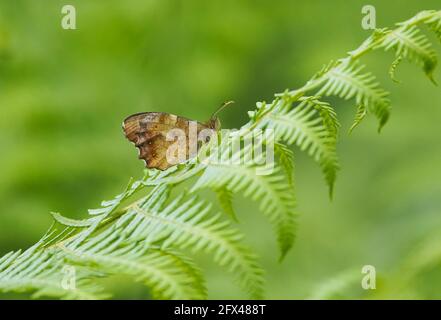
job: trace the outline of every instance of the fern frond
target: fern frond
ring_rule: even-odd
[[[22,253],[19,251],[9,253],[0,259],[0,290],[4,292],[32,292],[35,298],[42,296],[65,299],[80,299],[85,300],[106,298],[108,295],[103,294],[101,288],[94,285],[78,272],[76,275],[76,283],[75,287],[67,288],[63,288],[62,284],[64,275],[62,271],[64,264],[54,252],[48,252],[39,250],[42,243],[40,242]]]
[[[379,46],[383,48],[387,51],[391,49],[395,50],[397,57],[403,57],[412,62],[416,63],[422,67],[425,73],[431,81],[435,83],[433,76],[433,71],[435,70],[437,63],[437,57],[428,38],[420,32],[419,28],[415,26],[408,27],[406,24],[396,29],[388,32]]]
[[[436,12],[434,11],[429,11],[428,14],[430,17],[425,23],[427,24],[436,35],[440,42],[441,42],[441,11]]]
[[[51,214],[54,220],[60,224],[65,226],[68,227],[72,227],[76,228],[87,227],[93,225],[95,222],[99,220],[99,218],[95,217],[84,219],[73,219],[65,217],[59,213],[57,212],[52,212],[49,214]]]
[[[206,187],[217,189],[223,185],[235,193],[241,193],[246,197],[250,197],[256,201],[260,201],[260,209],[269,219],[276,229],[279,245],[282,259],[292,246],[295,236],[295,199],[292,191],[286,183],[283,175],[278,174],[279,169],[275,168],[272,174],[268,175],[256,175],[256,170],[260,170],[265,171],[265,168],[256,168],[255,166],[242,164],[235,165],[211,164],[197,181],[192,190],[197,190]]]
[[[338,66],[330,70],[325,76],[326,82],[319,91],[317,95],[336,96],[347,100],[355,98],[357,106],[363,104],[379,119],[379,129],[381,129],[387,121],[389,116],[390,101],[387,99],[388,93],[381,88],[375,77],[370,73],[363,73],[365,66],[352,62],[348,59],[344,59]]]
[[[165,250],[149,250],[144,246],[137,243],[131,243],[120,236],[116,228],[110,228],[103,233],[78,247],[69,248],[69,245],[61,247],[71,262],[104,272],[108,274],[124,274],[133,277],[136,281],[144,283],[149,287],[154,298],[163,299],[202,299],[206,298],[206,290],[200,276],[196,277],[193,269],[189,268],[188,264],[178,256],[171,253]]]
[[[400,83],[400,81],[395,78],[395,74],[396,70],[401,62],[402,62],[403,58],[404,57],[400,55],[399,54],[391,64],[389,71],[389,75],[393,82],[398,83]]]
[[[245,247],[240,244],[242,237],[237,230],[230,228],[230,222],[221,220],[221,215],[208,216],[210,206],[194,197],[184,200],[184,195],[182,195],[160,210],[149,205],[143,205],[131,209],[123,219],[127,226],[124,231],[132,239],[142,240],[149,245],[155,244],[160,240],[162,249],[173,248],[190,249],[194,252],[199,251],[213,254],[215,262],[237,275],[240,284],[249,292],[252,297],[261,297],[263,281],[262,276],[262,270],[256,261],[256,257]]]
[[[362,121],[365,117],[367,113],[367,111],[366,107],[362,104],[360,104],[357,109],[357,110],[353,123],[350,128],[349,131],[350,134]]]
[[[302,151],[306,151],[311,156],[318,162],[323,172],[330,191],[331,197],[337,172],[339,168],[336,152],[336,141],[335,136],[337,128],[337,124],[333,122],[331,114],[328,109],[324,113],[324,109],[316,108],[317,104],[315,100],[305,99],[290,109],[285,107],[275,109],[266,116],[261,122],[260,126],[263,128],[269,128],[275,130],[276,141],[283,141],[289,144],[296,144]],[[318,109],[326,116],[325,121],[320,115]],[[327,130],[329,124],[332,131]]]
[[[339,62],[337,61],[332,60],[327,64],[323,65],[321,69],[313,75],[311,79],[307,82],[306,86],[309,86],[307,85],[314,82],[314,81],[323,79],[323,78],[329,71],[337,66]]]
[[[118,195],[112,200],[104,201],[101,203],[101,207],[96,209],[88,209],[88,214],[95,218],[88,219],[92,222],[88,228],[78,234],[74,241],[75,245],[78,246],[86,239],[99,227],[101,223],[114,213],[121,205],[125,201],[136,193],[144,188],[145,186],[142,180],[135,181],[131,178],[124,192]],[[80,221],[68,221],[66,218],[62,219],[60,214],[59,216],[55,215],[55,217],[59,223],[65,224],[70,227],[76,225],[83,223]]]
[[[278,155],[281,165],[284,169],[289,183],[292,187],[294,183],[294,152],[288,147],[282,143],[275,143],[275,154]]]
[[[231,218],[235,221],[237,222],[238,221],[237,216],[234,210],[232,201],[233,193],[229,189],[225,187],[222,187],[215,190],[217,195],[218,200],[224,212]]]
[[[336,140],[340,126],[336,113],[329,103],[318,100],[316,97],[312,97],[311,101],[312,101],[314,107],[319,113],[324,125],[329,133],[330,137]]]
[[[201,270],[193,260],[184,254],[179,252],[175,250],[170,249],[164,250],[160,248],[151,247],[149,250],[152,254],[157,251],[163,254],[168,255],[172,263],[177,265],[182,269],[184,273],[189,275],[190,279],[193,279],[191,285],[196,292],[200,293],[200,296],[207,297],[208,295],[205,278]]]

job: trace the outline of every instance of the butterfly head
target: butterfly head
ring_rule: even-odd
[[[218,117],[211,117],[207,124],[207,126],[211,129],[216,130],[214,131],[219,131],[221,127],[221,125],[220,121]]]
[[[234,103],[234,101],[228,101],[224,103],[213,113],[213,114],[207,124],[210,128],[216,131],[220,130],[221,126],[221,124],[219,119],[216,115],[226,107]]]

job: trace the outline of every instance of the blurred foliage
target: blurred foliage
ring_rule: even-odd
[[[77,8],[77,30],[63,30],[60,26],[62,1],[12,1],[0,0],[0,143],[3,153],[0,161],[0,253],[31,245],[44,233],[51,221],[48,211],[59,211],[70,217],[84,217],[86,209],[119,192],[130,176],[141,177],[143,166],[134,149],[122,136],[120,121],[129,114],[140,111],[158,111],[169,112],[204,121],[221,102],[232,98],[237,104],[222,114],[223,128],[237,127],[246,121],[246,111],[253,108],[255,101],[271,99],[273,93],[300,86],[325,63],[356,47],[370,33],[360,27],[362,1],[181,1],[138,0],[95,2],[80,0],[68,1]],[[385,87],[392,92],[392,116],[381,135],[376,134],[376,122],[371,117],[349,136],[345,134],[351,123],[355,107],[339,100],[336,105],[343,127],[338,149],[342,169],[338,176],[333,202],[329,201],[319,168],[300,153],[296,154],[296,185],[300,212],[297,242],[283,263],[278,263],[274,237],[256,208],[235,197],[234,208],[240,218],[240,226],[247,234],[247,241],[260,256],[267,273],[267,297],[288,299],[313,297],[344,298],[375,297],[441,298],[441,289],[435,285],[441,277],[441,243],[437,235],[441,226],[441,177],[440,110],[441,91],[430,84],[415,66],[403,62],[394,76],[402,82],[397,85],[388,79],[387,71],[391,55],[378,52],[366,59]],[[410,1],[375,1],[368,3],[376,7],[378,27],[387,26],[407,18],[424,9],[440,9],[438,0]],[[242,294],[216,266],[205,260],[210,298],[243,298]],[[377,290],[368,293],[360,289],[361,267],[367,264],[377,267]],[[145,298],[146,293],[136,285],[122,288],[118,298]],[[334,294],[328,285],[322,293],[323,285],[336,278],[338,288]],[[360,270],[360,277],[354,281],[351,270]],[[439,69],[434,78],[441,80]]]

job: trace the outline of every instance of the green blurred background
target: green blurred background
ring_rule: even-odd
[[[58,211],[69,217],[84,217],[88,209],[120,192],[131,176],[138,178],[143,175],[143,163],[137,159],[137,151],[122,135],[121,120],[129,114],[142,111],[164,111],[203,121],[225,100],[232,99],[237,103],[221,115],[224,128],[236,128],[247,121],[246,111],[254,108],[256,101],[271,100],[273,93],[301,86],[325,63],[358,46],[371,32],[361,29],[361,7],[369,3],[377,8],[377,27],[389,26],[424,9],[441,9],[439,0],[409,1],[237,1],[81,0],[12,1],[0,0],[0,254],[32,245],[51,224],[50,211]],[[342,169],[338,178],[334,200],[330,202],[319,167],[307,156],[296,151],[296,182],[299,217],[297,242],[283,263],[279,263],[275,237],[269,224],[251,203],[236,197],[235,204],[247,242],[260,256],[267,273],[267,299],[320,298],[441,298],[441,207],[441,126],[441,90],[430,83],[416,66],[403,62],[396,75],[403,83],[396,85],[386,76],[393,54],[377,52],[363,60],[391,93],[394,113],[381,135],[376,132],[376,121],[371,116],[351,135],[346,134],[355,113],[354,103],[333,99],[343,127],[338,148]],[[228,274],[202,258],[208,281],[209,298],[246,298]],[[147,290],[124,279],[114,278],[109,284],[117,291],[115,298],[147,298]],[[374,265],[377,271],[377,289],[369,292],[360,289],[362,265]],[[77,30],[62,30],[60,23],[64,4],[73,4],[77,11]],[[441,82],[441,73],[437,70],[436,76]],[[441,46],[434,41],[439,54]]]

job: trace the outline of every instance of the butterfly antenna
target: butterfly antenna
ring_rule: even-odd
[[[225,102],[212,114],[211,119],[214,119],[218,113],[228,106],[235,103],[234,101],[228,101],[226,102]]]

